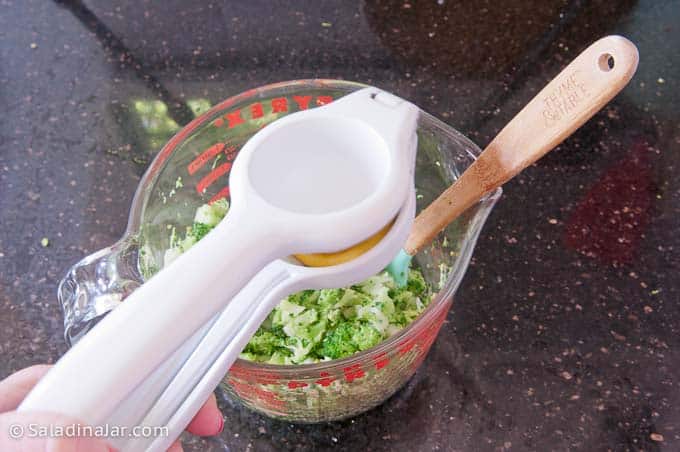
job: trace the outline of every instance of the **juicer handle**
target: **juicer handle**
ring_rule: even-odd
[[[219,316],[219,314],[206,324],[178,349],[160,366],[138,386],[134,390],[127,398],[120,403],[107,419],[109,425],[125,428],[129,431],[141,423],[147,413],[154,405],[165,389],[170,383]],[[108,437],[108,443],[118,450],[127,450],[125,443],[129,440],[124,437]]]
[[[181,367],[139,425],[152,427],[161,426],[167,427],[166,435],[157,437],[133,438],[120,449],[131,452],[142,452],[165,451],[180,434],[227,373],[253,335],[272,310],[287,296],[305,288],[301,275],[278,259],[260,271],[219,315],[189,358]]]
[[[411,233],[404,248],[409,255],[414,255],[434,238],[446,226],[477,201],[509,180],[558,145],[589,119],[625,87],[634,74],[638,64],[638,51],[634,44],[622,36],[608,36],[597,41],[582,52],[530,101],[501,131],[492,141],[473,164],[445,191],[415,219]]]
[[[92,425],[104,424],[116,407],[178,348],[227,304],[255,273],[281,254],[287,254],[271,233],[241,210],[233,209],[221,223],[203,239],[140,287],[66,353],[29,394],[19,407],[19,411],[47,411],[67,415]]]

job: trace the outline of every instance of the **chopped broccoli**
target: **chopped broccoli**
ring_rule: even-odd
[[[220,199],[211,204],[206,204],[199,207],[195,214],[194,221],[196,223],[200,223],[214,227],[222,220],[228,211],[229,205],[226,199]]]
[[[170,248],[165,251],[164,258],[164,265],[168,265],[179,256],[208,234],[226,215],[230,205],[226,199],[220,199],[211,204],[205,204],[198,208],[195,214],[192,226],[188,228],[184,238],[180,240],[177,240],[175,226],[167,225],[172,232],[170,238]]]
[[[200,240],[209,232],[213,229],[213,226],[208,225],[203,223],[195,222],[191,227],[190,231],[188,235],[190,234],[194,242],[194,243]]]
[[[406,286],[399,287],[389,273],[384,271],[360,283],[344,288],[300,291],[287,297],[271,312],[239,356],[248,360],[273,364],[302,364],[346,357],[374,346],[398,332],[416,319],[430,301],[431,291],[419,270],[410,269]],[[201,206],[197,211],[192,225],[182,239],[173,239],[171,246],[165,253],[165,265],[187,250],[212,230],[227,213],[230,204],[225,200],[220,200],[210,205]]]
[[[278,334],[274,331],[261,330],[257,332],[251,339],[244,350],[244,353],[250,353],[254,355],[261,355],[270,356],[275,353],[280,351],[285,348],[281,347],[281,341],[285,340],[285,336]]]
[[[409,272],[406,288],[415,295],[418,296],[426,293],[428,290],[427,284],[422,273],[411,270]]]
[[[327,358],[336,359],[349,356],[359,351],[368,349],[376,345],[383,340],[383,335],[377,330],[368,324],[361,322],[343,322],[327,332],[320,345],[319,352],[320,355]]]

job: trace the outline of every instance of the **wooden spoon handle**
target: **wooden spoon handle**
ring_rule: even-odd
[[[432,240],[438,233],[470,206],[536,161],[570,135],[615,96],[632,78],[638,63],[638,53],[634,44],[620,36],[608,36],[597,41],[579,55],[561,72],[508,123],[460,178],[417,216],[405,247],[406,253],[413,255]]]

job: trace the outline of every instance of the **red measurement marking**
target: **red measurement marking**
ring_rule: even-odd
[[[256,119],[261,117],[264,115],[263,108],[262,104],[258,102],[259,103],[252,104],[250,107],[251,117],[252,119]]]
[[[215,119],[213,123],[217,127],[224,126],[225,118],[228,122],[228,127],[232,128],[246,121],[241,114],[241,110],[237,110],[226,114],[221,118]],[[280,113],[289,111],[288,98],[284,97],[279,97],[271,100],[272,113]],[[250,116],[247,120],[257,119],[264,116],[264,109],[261,102],[257,102],[250,105],[249,110]],[[304,110],[308,109],[313,96],[291,96],[300,110]],[[333,101],[332,96],[317,96],[316,101],[316,105],[321,106],[327,104]]]
[[[325,387],[329,386],[332,382],[336,380],[335,378],[329,378],[330,374],[327,372],[322,372],[321,371],[320,376],[324,378],[315,381],[315,383]]]
[[[272,110],[273,113],[283,112],[287,112],[288,110],[288,103],[286,98],[284,97],[280,97],[282,98],[275,98],[271,100]]]
[[[277,384],[282,377],[276,373],[272,372],[260,371],[251,371],[239,366],[235,366],[230,369],[229,373],[239,378],[250,381],[254,381],[261,384]]]
[[[428,348],[432,341],[433,337],[433,332],[428,328],[426,328],[415,337],[414,342],[421,350]]]
[[[288,388],[293,389],[305,387],[309,386],[308,385],[308,384],[304,382],[294,381],[289,381],[288,384]]]
[[[274,401],[278,400],[278,396],[274,392],[259,388],[255,388],[255,392],[259,398],[263,400],[270,401]]]
[[[238,153],[236,146],[231,145],[233,146],[228,146],[224,151],[228,161],[233,161]]]
[[[147,175],[148,179],[152,179],[160,170],[168,157],[174,152],[177,146],[181,143],[197,129],[205,124],[209,118],[231,106],[237,101],[243,101],[257,93],[258,89],[253,89],[241,95],[230,98],[219,103],[213,107],[207,112],[192,121],[173,137],[170,140],[161,150],[149,168]],[[215,125],[219,128],[219,122],[215,119]]]
[[[310,96],[293,96],[294,101],[297,103],[300,110],[304,110],[308,109],[309,105],[309,103],[312,97]]]
[[[229,188],[228,186],[223,188],[209,200],[208,204],[212,205],[215,202],[221,199],[228,197],[230,193]]]
[[[229,377],[228,382],[234,389],[236,393],[242,396],[245,395],[244,392],[245,387],[244,389],[245,384],[241,383],[238,381],[231,378],[230,379]]]
[[[211,159],[225,149],[226,143],[217,143],[205,150],[198,156],[188,165],[187,169],[190,175],[192,175],[207,163]]]
[[[350,383],[356,379],[364,377],[365,373],[362,368],[360,364],[357,364],[350,366],[343,369],[346,381]]]
[[[244,123],[244,119],[241,115],[241,111],[242,110],[238,109],[232,112],[225,115],[226,118],[228,122],[228,127],[231,128],[235,127],[237,125]]]
[[[285,401],[279,399],[275,393],[258,387],[252,384],[229,379],[229,382],[238,394],[246,400],[252,400],[254,395],[270,408],[283,408],[285,405]]]
[[[415,342],[413,341],[405,341],[401,343],[399,347],[398,352],[400,355],[404,355],[414,348]]]
[[[259,372],[254,372],[252,375],[257,383],[264,384],[264,385],[277,384],[282,376],[272,372],[265,372],[261,371]]]
[[[254,373],[245,369],[237,364],[234,364],[229,370],[229,376],[231,376],[244,379],[249,377]]]
[[[203,194],[206,189],[213,183],[218,179],[229,171],[232,165],[232,162],[227,162],[221,165],[220,165],[199,181],[197,185],[196,184],[196,189],[199,194]]]
[[[373,360],[376,370],[379,370],[386,366],[390,361],[390,360],[385,352],[374,357]]]

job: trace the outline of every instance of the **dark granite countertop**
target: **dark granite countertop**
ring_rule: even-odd
[[[249,88],[280,80],[319,77],[348,79],[374,84],[404,96],[484,146],[524,103],[570,59],[596,38],[613,33],[624,34],[640,46],[639,72],[625,91],[557,150],[510,183],[484,229],[473,260],[447,320],[427,359],[407,386],[379,408],[350,420],[326,425],[300,426],[268,420],[222,400],[227,425],[220,439],[186,439],[189,450],[527,450],[680,450],[680,178],[677,174],[680,154],[680,2],[659,0],[535,1],[320,1],[276,2],[265,0],[242,2],[0,0],[0,153],[0,377],[33,363],[53,362],[66,350],[55,289],[65,270],[82,257],[113,242],[123,233],[131,198],[147,163],[173,129],[146,129],[131,108],[136,100],[164,102],[170,118],[181,125],[191,119],[191,100],[213,103]]]

